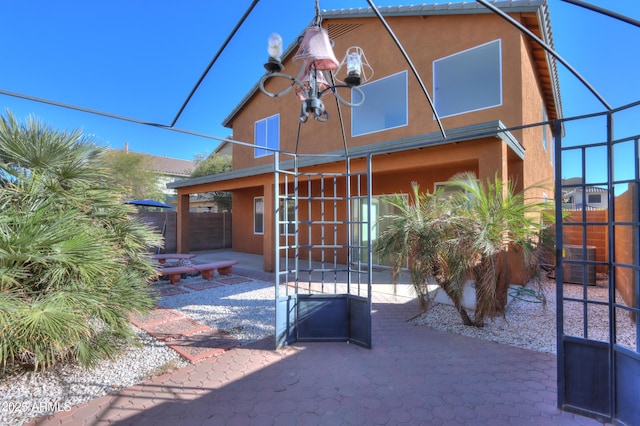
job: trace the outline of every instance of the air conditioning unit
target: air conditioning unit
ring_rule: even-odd
[[[563,263],[563,283],[585,284],[595,286],[596,282],[596,277],[595,264]],[[577,245],[563,245],[563,260],[582,261],[595,261],[596,251],[596,246],[586,246],[586,260],[584,257],[583,246]],[[586,278],[584,275],[586,271]]]

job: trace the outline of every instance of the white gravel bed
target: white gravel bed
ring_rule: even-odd
[[[154,376],[188,365],[177,353],[143,331],[132,326],[139,338],[142,347],[130,347],[116,359],[102,361],[95,368],[85,370],[76,365],[63,365],[47,371],[34,373],[30,372],[0,380],[0,425],[20,425],[35,417],[47,415],[57,411],[69,410],[73,406],[87,401],[142,382]],[[159,302],[160,306],[174,309],[210,327],[226,331],[243,344],[261,339],[274,334],[275,310],[274,306],[275,292],[273,283],[253,281],[198,291],[182,287],[190,293],[165,297]],[[180,283],[202,281],[198,278],[188,277]]]
[[[189,293],[166,297],[161,301],[160,306],[173,309],[191,318],[212,328],[226,332],[239,340],[243,345],[275,334],[275,288],[273,283],[254,280],[249,282],[222,286],[207,290],[199,291],[190,291]]]
[[[508,304],[504,318],[487,319],[483,328],[464,326],[460,316],[453,306],[446,304],[435,304],[426,312],[412,321],[417,325],[426,325],[441,331],[459,334],[538,351],[557,354],[556,341],[556,293],[555,281],[548,281],[543,285],[546,305],[537,298],[523,293],[520,298],[516,298]],[[589,325],[588,338],[608,342],[608,315],[606,307],[591,305],[588,310]],[[565,302],[564,309],[564,334],[583,337],[583,303]],[[635,349],[635,326],[626,313],[619,312],[617,316],[617,342],[626,347]],[[588,286],[588,296],[590,300],[607,300],[607,285]],[[563,285],[564,297],[578,298],[582,297],[582,286],[569,284]],[[469,316],[473,318],[474,312],[468,310]],[[618,295],[617,303],[623,303]]]
[[[42,372],[30,372],[0,380],[0,425],[21,425],[31,418],[50,414],[54,412],[68,410],[73,406],[87,401],[142,382],[152,377],[188,364],[175,352],[143,331],[132,326],[137,334],[142,347],[130,346],[117,359],[101,361],[95,368],[85,369],[75,365],[64,365]]]

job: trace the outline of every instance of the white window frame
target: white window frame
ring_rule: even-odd
[[[254,234],[259,235],[264,235],[264,199],[263,195],[258,197],[254,197],[253,206],[253,214]],[[261,214],[261,230],[258,230],[256,225],[258,225],[257,218],[258,214]],[[262,212],[258,213],[258,203],[261,203],[262,208]]]
[[[440,118],[450,117],[492,108],[502,106],[503,102],[502,54],[502,46],[501,39],[497,39],[453,54],[433,61],[432,65],[434,96],[434,105]],[[442,94],[438,77],[438,64],[462,55],[468,54],[479,49],[483,48],[496,43],[498,47],[498,62],[497,66],[498,90],[497,102],[488,102],[472,109],[458,110],[449,112],[443,109],[440,100],[444,96],[452,96],[450,95]],[[457,72],[463,72],[467,71],[469,73],[464,80],[459,80],[457,85],[462,87],[462,82],[467,82],[469,86],[472,79],[477,78],[477,76],[472,74],[479,72],[477,68],[467,67],[457,67]],[[448,101],[453,105],[455,102]],[[446,92],[446,88],[441,89]],[[486,84],[482,86],[486,87]]]
[[[365,96],[364,102],[361,106],[351,108],[351,136],[356,137],[408,126],[409,115],[408,106],[409,93],[408,92],[408,72],[405,70],[400,72],[387,76],[360,86],[360,89],[363,89]],[[371,103],[371,94],[368,98],[366,92],[367,88],[375,89],[376,85],[378,85],[393,78],[398,78],[402,75],[404,82],[404,112],[405,114],[404,121],[396,125],[387,127],[383,122],[381,126],[375,127],[371,126],[371,129],[356,133],[356,124],[359,114],[375,105]],[[360,101],[356,91],[352,90],[352,102],[356,103]],[[393,108],[394,105],[388,103],[383,106],[389,110],[398,110],[398,108]],[[383,121],[389,115],[383,113],[381,116]]]
[[[280,118],[279,114],[274,114],[274,115],[258,120],[254,123],[254,145],[267,148],[279,149],[280,143]],[[273,151],[259,148],[255,148],[254,151],[254,158],[264,157],[269,155],[273,155]],[[257,128],[263,124],[265,125],[264,144],[258,144],[262,141],[259,138],[262,132]],[[271,134],[270,126],[275,126],[275,134]],[[272,142],[269,137],[270,133],[272,138],[276,138],[276,142]]]

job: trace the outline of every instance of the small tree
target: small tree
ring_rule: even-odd
[[[214,153],[206,157],[199,155],[195,158],[196,166],[190,177],[192,178],[217,174],[227,172],[232,170],[232,160],[230,156],[224,155],[219,155]],[[200,197],[216,204],[221,210],[231,211],[232,203],[232,194],[229,192],[223,191],[213,192],[214,193],[199,194]]]
[[[403,263],[408,261],[414,287],[423,302],[427,293],[427,278],[431,276],[452,300],[465,325],[483,327],[485,318],[504,315],[508,297],[508,288],[510,283],[509,252],[515,252],[523,257],[527,271],[536,270],[540,260],[539,253],[543,252],[545,241],[542,237],[546,224],[553,223],[553,218],[548,215],[547,205],[525,199],[524,191],[515,193],[512,184],[505,184],[496,176],[494,182],[489,181],[483,184],[470,172],[455,176],[448,184],[461,190],[445,198],[442,194],[420,194],[417,185],[413,184],[413,201],[396,196],[389,199],[399,210],[399,214],[391,215],[392,225],[379,236],[376,249],[382,254],[398,254],[397,261],[392,265],[396,274]],[[475,316],[472,320],[461,303],[464,282],[469,278],[475,279],[476,303]],[[543,215],[547,216],[547,221],[542,220]]]
[[[470,253],[463,252],[464,246],[458,248],[458,243],[465,228],[460,226],[459,219],[443,202],[443,196],[441,191],[434,193],[420,193],[417,183],[412,183],[411,199],[395,194],[384,199],[396,208],[397,213],[384,217],[390,220],[390,224],[376,239],[376,250],[381,254],[391,259],[392,274],[395,282],[405,264],[407,264],[413,286],[422,308],[427,309],[431,301],[429,295],[429,279],[433,278],[436,283],[451,299],[454,306],[461,316],[465,325],[471,325],[472,322],[462,303],[463,287],[474,260]]]
[[[470,273],[475,282],[476,298],[475,325],[482,326],[486,317],[504,316],[508,298],[508,293],[511,277],[509,253],[513,253],[522,258],[525,273],[536,272],[549,241],[543,237],[547,227],[555,221],[548,209],[548,205],[540,201],[527,199],[524,194],[534,188],[516,192],[512,181],[505,183],[496,175],[493,182],[488,181],[483,184],[471,173],[464,173],[454,177],[449,183],[460,189],[451,201],[466,228],[465,238],[459,241],[466,251],[472,252],[476,261]]]
[[[136,199],[151,199],[164,201],[164,195],[159,186],[159,174],[153,170],[151,159],[148,155],[118,150],[107,150],[102,156],[110,185],[119,190],[125,199],[129,200]]]
[[[208,156],[198,155],[195,157],[196,167],[190,177],[192,178],[211,175],[231,171],[232,169],[232,164],[231,157],[227,155],[220,155],[215,153]]]
[[[155,274],[147,255],[149,248],[159,246],[160,238],[150,228],[130,215],[131,207],[122,204],[121,196],[106,181],[106,172],[101,161],[102,150],[81,135],[80,131],[64,132],[53,130],[32,118],[21,126],[9,111],[6,117],[0,117],[0,173],[5,177],[0,187],[0,334],[0,358],[3,365],[30,365],[37,369],[46,368],[63,360],[79,361],[82,365],[89,365],[101,358],[115,354],[124,342],[131,342],[134,336],[127,317],[134,312],[146,312],[154,306],[155,298],[147,283]]]

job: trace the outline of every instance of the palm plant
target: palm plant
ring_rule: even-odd
[[[411,281],[422,308],[427,309],[431,301],[429,287],[429,279],[433,278],[436,283],[451,299],[455,307],[460,314],[465,325],[471,325],[472,321],[462,304],[463,286],[473,262],[473,255],[464,251],[468,246],[458,246],[465,229],[454,212],[443,200],[442,193],[420,193],[418,184],[412,183],[411,199],[395,194],[384,198],[395,208],[396,213],[384,217],[391,222],[378,237],[376,241],[376,249],[378,253],[391,259],[392,274],[395,281],[404,265],[408,265]]]
[[[149,248],[158,246],[160,239],[150,228],[132,217],[130,207],[121,203],[117,190],[106,186],[105,171],[101,164],[102,150],[83,137],[79,131],[67,132],[56,131],[31,118],[21,126],[9,111],[6,117],[0,117],[0,173],[3,177],[0,189],[0,289],[0,357],[4,367],[12,365],[30,365],[37,369],[48,367],[62,360],[72,360],[88,366],[102,357],[114,355],[123,343],[132,341],[134,336],[127,317],[134,312],[146,312],[154,306],[154,297],[147,283],[155,274],[147,255]]]
[[[511,274],[510,265],[514,260],[521,261],[526,273],[535,273],[540,262],[541,253],[546,250],[548,241],[542,238],[544,231],[554,219],[545,203],[534,200],[526,199],[525,195],[532,187],[519,192],[515,191],[513,182],[504,182],[496,175],[493,182],[488,181],[483,184],[471,173],[464,173],[454,177],[449,184],[460,189],[455,194],[451,201],[458,214],[467,228],[466,239],[459,242],[468,251],[472,252],[476,261],[471,271],[471,277],[475,280],[476,299],[475,326],[482,326],[486,317],[504,316],[507,303]]]
[[[378,238],[376,249],[382,255],[396,255],[392,268],[395,276],[407,261],[413,284],[424,308],[428,299],[428,278],[432,277],[451,299],[464,324],[482,327],[486,318],[504,315],[507,302],[510,279],[509,265],[516,258],[522,257],[528,272],[536,269],[539,262],[538,254],[543,248],[542,233],[547,225],[539,219],[545,214],[544,204],[525,199],[524,191],[516,193],[512,184],[502,182],[498,177],[483,184],[470,172],[453,177],[448,184],[460,190],[447,197],[440,193],[420,193],[417,184],[412,185],[412,201],[396,195],[386,199],[397,208],[398,213],[390,216],[391,224]],[[462,295],[465,283],[469,278],[475,280],[476,298],[475,316],[472,320],[462,304]],[[552,223],[552,216],[546,223]]]

